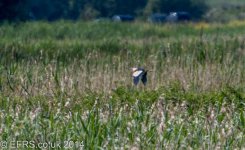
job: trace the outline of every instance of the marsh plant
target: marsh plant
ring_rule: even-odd
[[[31,141],[36,144],[43,142],[72,141],[82,142],[85,149],[245,149],[244,134],[245,130],[245,86],[245,51],[244,47],[245,23],[241,22],[229,23],[224,25],[200,23],[155,25],[137,22],[136,23],[80,22],[59,21],[54,23],[40,22],[31,22],[16,24],[1,24],[0,30],[0,141]],[[149,70],[147,86],[133,84],[130,68],[135,66],[144,67]]]

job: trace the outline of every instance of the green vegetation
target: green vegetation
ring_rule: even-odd
[[[244,5],[245,3],[243,0],[234,0],[230,1],[222,0],[207,0],[207,4],[208,4],[214,7],[214,6],[217,7],[224,4],[228,4],[239,5]]]
[[[245,1],[241,0],[234,0],[230,1],[222,0],[208,0],[207,3],[209,7],[209,12],[208,10],[204,17],[205,19],[206,20],[212,22],[227,22],[235,20],[244,20],[245,18],[245,12],[244,14],[245,8]]]
[[[0,29],[0,141],[27,141],[31,141],[36,144],[45,142],[76,141],[83,142],[84,149],[160,149],[164,148],[169,149],[240,149],[245,148],[245,86],[245,59],[244,39],[245,29],[244,22],[233,22],[225,25],[217,24],[177,24],[155,25],[138,22],[130,24],[126,23],[94,22],[76,22],[61,21],[52,23],[42,22],[30,22],[18,24],[3,24]],[[146,87],[141,86],[135,87],[132,82],[130,68],[136,66],[142,66],[149,70],[148,83]],[[20,145],[19,149],[27,149]]]
[[[163,13],[168,14],[175,11],[186,11],[190,13],[192,20],[196,21],[221,22],[227,22],[235,20],[245,20],[245,0],[234,0],[230,1],[224,0],[157,0],[139,0],[135,1],[129,0],[51,0],[53,1],[45,0],[10,0],[0,0],[0,23],[7,21],[14,22],[18,22],[32,20],[44,20],[53,21],[62,19],[73,20],[89,20],[110,18],[114,15],[119,14],[129,14],[135,16],[138,20],[142,20],[146,21],[149,15],[156,13]]]
[[[146,18],[152,13],[168,13],[174,11],[187,11],[191,13],[194,18],[199,19],[206,12],[207,8],[206,3],[200,0],[139,0],[135,1],[129,0],[51,0],[53,1],[45,0],[21,0],[23,1],[15,0],[10,1],[8,0],[2,0],[0,3],[0,20],[20,21],[31,20],[46,20],[53,21],[59,19],[63,19],[78,20],[76,19],[90,20],[94,19],[98,17],[111,17],[117,14],[128,14],[133,15],[137,17],[142,17]]]

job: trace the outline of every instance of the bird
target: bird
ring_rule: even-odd
[[[147,70],[144,69],[140,67],[133,67],[132,69],[133,83],[136,85],[138,85],[139,81],[141,80],[144,85],[146,85],[147,81]]]

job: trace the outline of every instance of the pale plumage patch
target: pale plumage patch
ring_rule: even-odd
[[[138,70],[138,71],[133,72],[133,77],[137,77],[141,75],[143,72],[142,70]]]

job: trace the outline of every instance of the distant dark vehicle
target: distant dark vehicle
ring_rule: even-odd
[[[113,21],[122,22],[130,22],[134,21],[134,17],[130,15],[114,15],[112,18]]]
[[[191,17],[189,13],[187,12],[172,12],[167,16],[166,20],[169,22],[178,22],[181,21],[179,22],[184,21],[190,21],[191,19]]]
[[[166,20],[167,15],[166,14],[162,14],[156,13],[158,14],[152,14],[148,19],[149,22],[154,23],[164,23]]]

